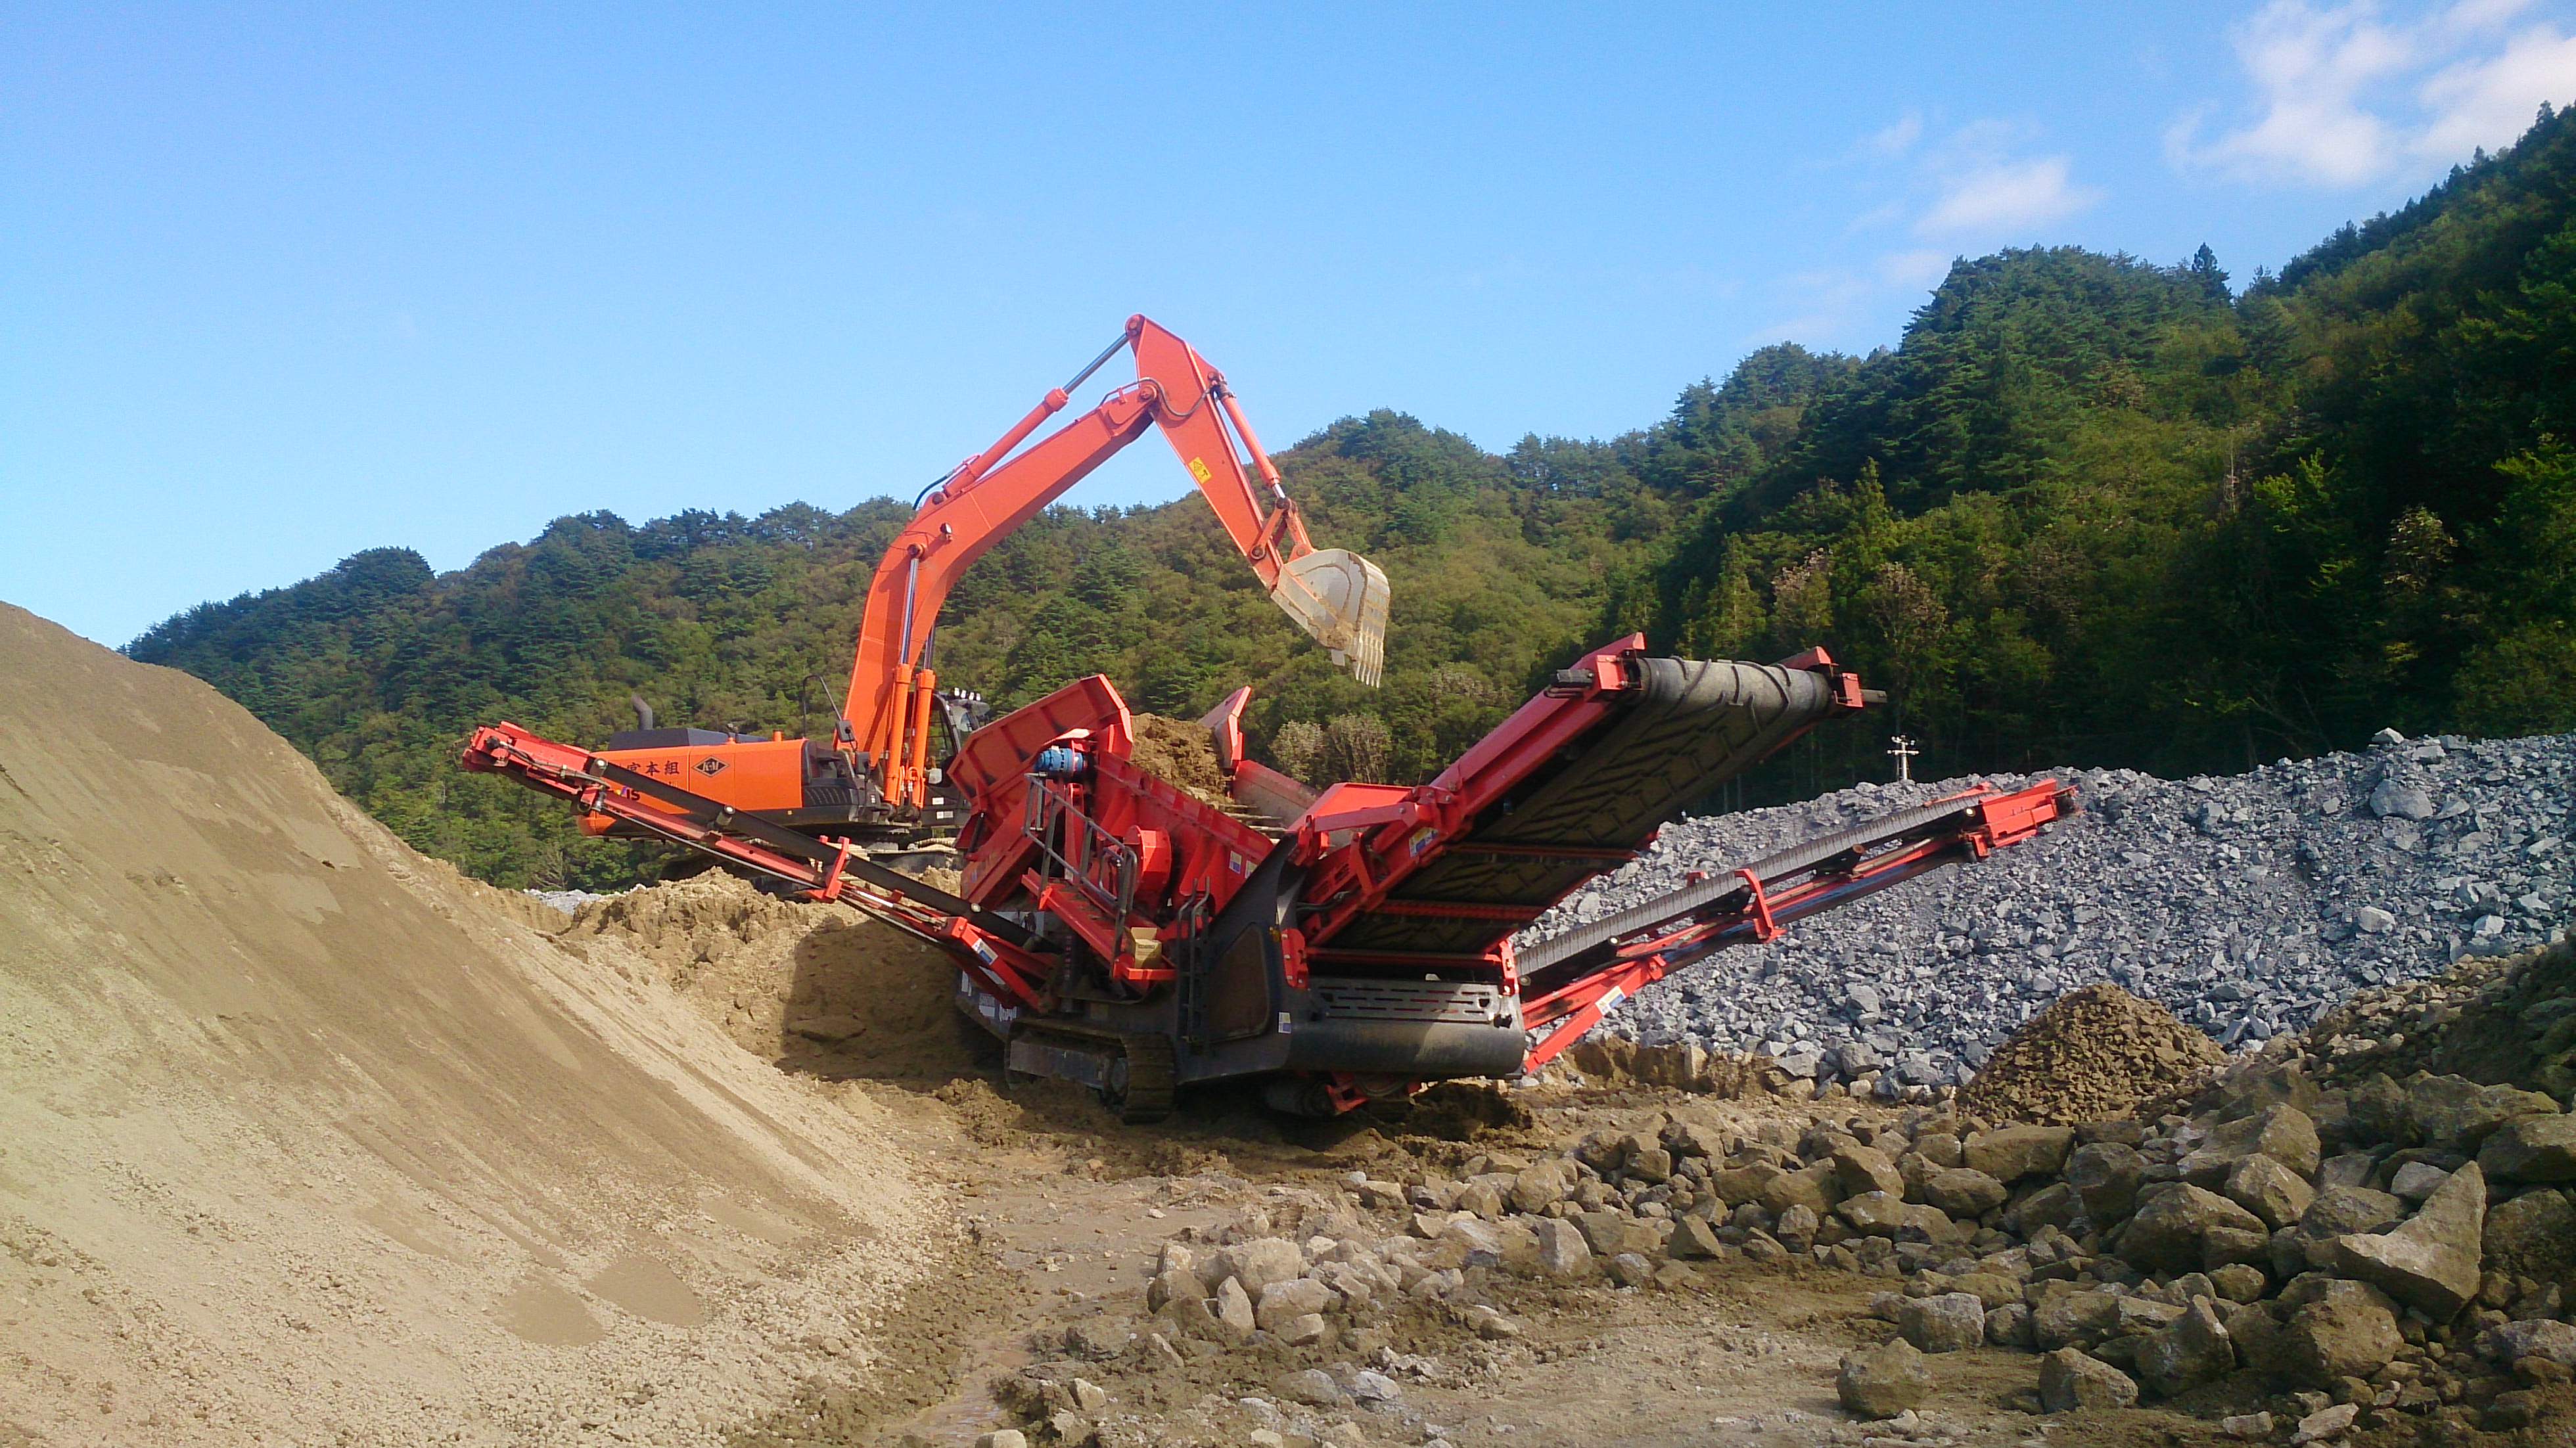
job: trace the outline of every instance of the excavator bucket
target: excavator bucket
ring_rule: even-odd
[[[1269,597],[1360,684],[1373,687],[1380,683],[1390,594],[1387,578],[1375,564],[1345,549],[1327,549],[1310,552],[1287,563]]]

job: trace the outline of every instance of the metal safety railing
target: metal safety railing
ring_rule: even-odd
[[[1132,911],[1138,886],[1139,863],[1136,852],[1083,811],[1066,782],[1032,774],[1023,802],[1023,829],[1039,853],[1036,872],[1042,885],[1060,880],[1072,886],[1088,902],[1123,929]]]

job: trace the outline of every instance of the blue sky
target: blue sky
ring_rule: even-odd
[[[1144,310],[1224,367],[1273,449],[1347,414],[1392,406],[1502,449],[1526,432],[1601,437],[1656,421],[1682,387],[1776,338],[1857,351],[1891,342],[1952,256],[2061,242],[2175,261],[2206,241],[2240,279],[2420,190],[2477,147],[2510,143],[2541,100],[2576,101],[2576,3],[2177,3],[1238,7],[0,6],[0,596],[112,644],[195,602],[295,581],[365,546],[410,545],[444,570],[571,511],[660,514],[905,495],[992,437]],[[1094,505],[1176,497],[1186,482],[1163,448],[1141,445],[1067,499]]]

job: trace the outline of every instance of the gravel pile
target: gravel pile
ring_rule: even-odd
[[[2059,998],[1997,1047],[1990,1060],[1958,1098],[1961,1109],[1976,1116],[2057,1125],[2125,1118],[2151,1098],[2194,1092],[2227,1057],[2213,1041],[2181,1024],[2166,1010],[2099,981]]]
[[[1982,863],[1949,869],[1799,924],[1772,943],[1720,953],[1640,993],[1611,1016],[1609,1029],[1648,1042],[1694,1041],[1714,1051],[1767,1052],[1803,1075],[1925,1085],[1965,1081],[2002,1038],[2059,995],[2104,979],[2162,1005],[2224,1045],[2241,1047],[2304,1028],[2358,990],[2430,977],[2465,955],[2503,955],[2566,936],[2576,848],[2576,734],[2496,741],[2410,740],[2386,730],[2367,752],[2280,762],[2244,775],[2166,781],[2132,771],[2059,771],[2076,785],[2084,813]],[[1674,822],[1645,858],[1578,894],[1522,936],[1524,945],[1682,886],[1688,872],[1729,870],[1806,839],[1959,791],[1971,779],[1898,786],[1861,785],[1800,805]],[[2042,776],[1992,776],[2007,789]]]

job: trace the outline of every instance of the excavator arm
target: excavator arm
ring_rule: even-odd
[[[967,459],[928,491],[915,515],[888,548],[872,580],[842,716],[849,732],[840,745],[876,776],[890,803],[919,806],[926,797],[930,723],[936,679],[921,657],[932,625],[953,584],[978,557],[1142,434],[1158,425],[1275,604],[1365,685],[1379,682],[1389,593],[1382,571],[1346,550],[1317,550],[1222,375],[1183,340],[1139,314],[1130,318],[1121,337],[1064,387],[1055,389],[989,448]],[[1121,350],[1134,352],[1139,378],[1024,450],[1020,445],[1069,402],[1069,394]]]

